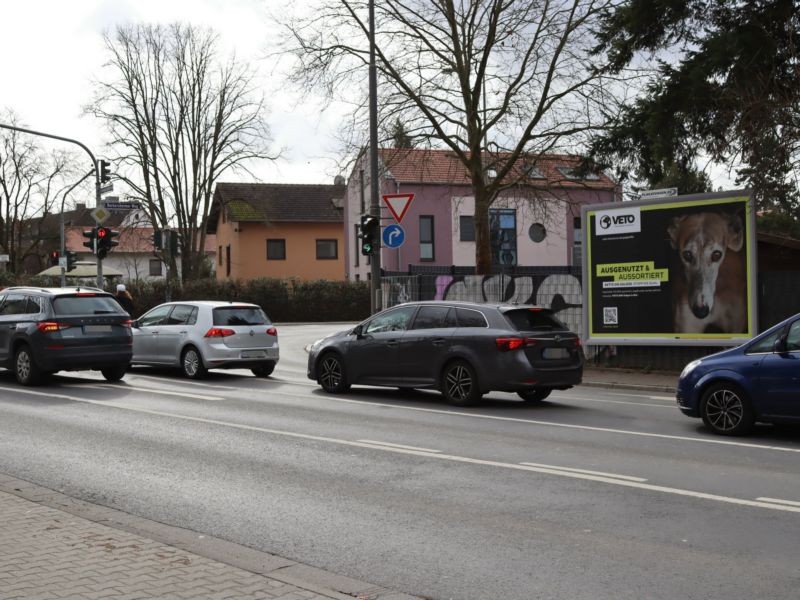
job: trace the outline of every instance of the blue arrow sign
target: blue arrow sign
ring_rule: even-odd
[[[382,239],[384,247],[393,248],[398,248],[404,243],[405,237],[404,229],[398,224],[393,224],[386,226],[383,230]]]

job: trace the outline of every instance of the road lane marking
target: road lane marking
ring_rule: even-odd
[[[186,381],[173,381],[155,376],[133,373],[128,373],[125,377],[126,382],[129,377],[135,379],[141,379],[157,381],[164,384],[177,386],[190,385],[207,388],[233,391],[243,389],[238,387],[204,383],[185,380]]]
[[[791,506],[800,507],[800,502],[787,500],[763,497],[760,497],[756,500],[760,501]]]
[[[325,396],[325,401],[364,405],[436,414],[461,416],[470,418],[529,424],[569,429],[651,438],[693,442],[706,444],[719,445],[794,453],[800,453],[800,448],[785,447],[717,439],[653,433],[601,427],[544,421],[514,417],[507,417],[483,414],[408,406],[330,396]],[[283,391],[276,391],[277,394],[288,396],[308,399],[308,395],[300,394],[294,394]]]
[[[71,387],[75,387],[95,389],[114,389],[126,391],[140,391],[155,394],[164,395],[209,401],[221,401],[225,399],[218,396],[213,396],[165,390],[132,386],[128,384],[123,385],[113,384],[67,384]]]
[[[629,401],[606,399],[600,399],[594,398],[592,399],[575,396],[569,396],[568,399],[580,402],[586,402],[619,404],[633,406],[643,406],[672,409],[675,409],[674,399],[671,404],[659,404]],[[551,398],[556,399],[559,397],[557,396],[551,396]]]
[[[358,447],[462,463],[539,473],[581,480],[590,481],[649,491],[713,501],[729,504],[796,513],[800,513],[800,502],[797,506],[769,501],[752,500],[645,483],[589,473],[568,471],[561,468],[550,468],[471,458],[399,447],[372,444],[356,441],[266,428],[199,417],[194,417],[122,404],[110,404],[105,401],[93,400],[46,392],[0,386],[1,389],[32,395],[63,398],[83,403],[198,423],[213,425],[246,431],[251,431],[293,438],[353,447]]]
[[[611,473],[589,470],[565,467],[561,466],[527,462],[522,462],[521,465],[546,468],[555,470],[564,471],[594,475],[611,478],[631,481],[644,482],[648,481],[647,479],[633,476],[622,475]]]
[[[675,396],[667,396],[659,395],[661,396],[642,394],[623,393],[617,392],[606,392],[610,395],[641,398],[647,398],[653,400],[660,400],[674,404],[675,402]]]
[[[361,439],[357,441],[364,443],[372,445],[385,446],[396,448],[408,449],[421,451],[431,453],[439,453],[442,451],[420,447],[398,444],[372,440]]]

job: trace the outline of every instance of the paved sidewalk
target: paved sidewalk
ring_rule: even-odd
[[[647,372],[642,370],[586,366],[582,385],[590,386],[669,393],[674,395],[678,379],[679,373],[656,371]]]
[[[124,514],[114,510],[72,499],[51,490],[0,474],[0,600],[137,600],[141,599],[244,600],[411,600],[415,598],[216,539]]]

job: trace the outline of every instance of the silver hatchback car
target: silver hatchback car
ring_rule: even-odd
[[[258,305],[236,302],[202,301],[181,301],[161,304],[132,322],[133,342],[133,356],[130,364],[140,365],[180,367],[185,376],[191,378],[202,378],[209,369],[249,368],[256,376],[265,377],[271,375],[279,358],[278,332],[265,313]]]

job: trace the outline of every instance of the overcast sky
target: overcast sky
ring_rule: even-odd
[[[0,63],[2,70],[0,89],[0,109],[12,108],[29,128],[80,140],[100,158],[103,154],[103,131],[100,122],[90,116],[82,116],[82,108],[91,99],[91,80],[99,78],[106,58],[101,34],[124,22],[169,23],[179,21],[210,27],[219,33],[226,51],[234,51],[240,59],[251,61],[262,77],[265,95],[270,109],[267,118],[277,146],[289,148],[284,159],[273,165],[266,162],[255,170],[261,181],[279,183],[332,183],[335,172],[333,145],[330,134],[338,117],[331,112],[320,113],[319,105],[302,104],[284,91],[271,73],[272,67],[264,58],[271,34],[266,11],[270,0],[23,0],[3,3],[3,30],[0,36]],[[223,180],[250,180],[230,173]],[[47,146],[59,142],[41,140]]]

